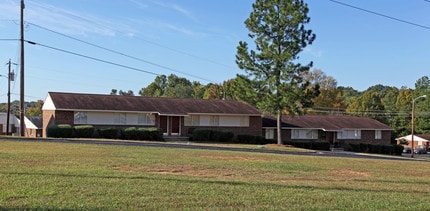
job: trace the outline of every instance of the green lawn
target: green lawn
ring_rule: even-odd
[[[103,145],[0,141],[0,209],[43,209],[126,210],[268,210],[430,210],[430,163],[422,162],[300,156],[204,150],[175,149],[144,147],[108,146]]]

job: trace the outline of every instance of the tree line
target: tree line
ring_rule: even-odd
[[[380,84],[372,86],[363,91],[359,91],[351,87],[338,86],[336,79],[327,75],[319,69],[314,69],[303,76],[304,80],[308,82],[308,87],[318,87],[317,92],[311,97],[311,101],[309,107],[305,107],[305,113],[315,115],[349,115],[370,117],[391,126],[394,130],[394,136],[397,137],[407,135],[411,133],[411,118],[412,100],[419,96],[428,95],[429,98],[423,98],[416,102],[415,109],[415,128],[417,133],[430,133],[430,81],[429,76],[424,76],[418,79],[415,84],[415,88],[387,86]],[[250,95],[243,82],[247,78],[239,75],[235,78],[227,80],[220,84],[211,83],[204,85],[197,81],[192,81],[172,74],[168,76],[164,75],[157,76],[154,81],[147,86],[138,91],[138,95],[149,97],[170,97],[185,98],[239,100],[258,107],[259,99],[259,95]],[[110,94],[135,96],[132,90],[125,91],[113,89]]]
[[[38,101],[24,102],[25,110],[25,116],[42,116],[42,108],[44,101],[42,100],[36,100]],[[19,100],[15,100],[10,103],[10,114],[19,117],[20,105],[20,104]],[[7,112],[8,108],[8,104],[6,103],[0,103],[0,112]]]

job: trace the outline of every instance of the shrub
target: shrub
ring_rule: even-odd
[[[349,143],[350,148],[351,146],[351,151],[356,152],[361,152],[361,147],[360,143]]]
[[[294,141],[294,146],[299,148],[310,149],[311,149],[311,147],[312,145],[310,141],[296,141],[295,143]]]
[[[193,140],[196,141],[210,141],[211,139],[211,134],[212,130],[208,129],[200,128],[198,128],[193,131]]]
[[[230,131],[217,131],[213,130],[212,132],[211,130],[211,137],[210,139],[214,141],[221,142],[231,142],[234,136],[234,133]]]
[[[47,128],[47,135],[48,137],[61,138],[69,138],[73,137],[73,129],[71,125],[67,124],[60,124],[58,125],[54,125]]]
[[[374,153],[381,154],[381,145],[375,144],[368,144],[368,152],[370,153]]]
[[[127,127],[129,128],[125,128],[122,132],[123,132],[124,139],[131,140],[138,140],[139,138],[139,133],[137,128],[135,127]]]
[[[367,143],[359,143],[360,147],[360,151],[358,152],[368,152],[369,148]]]
[[[262,144],[260,145],[266,144],[269,142],[262,136],[255,136],[255,140],[254,138],[256,144]]]
[[[319,141],[317,142],[313,142],[312,148],[315,150],[319,150],[330,151],[330,144],[329,142]]]
[[[238,143],[249,144],[265,144],[272,143],[272,140],[266,140],[264,137],[260,136],[251,135],[245,134],[241,134],[237,136],[237,139]]]
[[[292,141],[285,141],[284,144],[292,146],[294,146],[294,142]]]
[[[239,134],[238,136],[237,134],[237,139],[238,143],[249,144],[255,144],[255,136],[246,134]]]
[[[392,145],[393,147],[393,154],[395,155],[399,155],[401,156],[403,152],[404,148],[404,146],[398,144],[394,144]]]
[[[247,144],[261,144],[261,145],[265,144],[276,143],[276,141],[272,139],[264,139],[266,138],[262,136],[258,136],[246,134],[239,134],[238,136],[237,134],[236,140],[238,143]]]
[[[74,130],[76,137],[83,138],[89,138],[93,137],[94,133],[94,126],[90,125],[77,125],[79,126],[74,126]]]
[[[394,150],[394,146],[392,145],[380,145],[380,152],[381,154],[385,154],[389,155],[393,154]]]
[[[128,127],[130,128],[126,128],[122,131],[124,138],[124,139],[131,140],[148,140],[161,141],[162,139],[162,133],[161,129],[157,128],[148,128],[144,127],[140,128],[134,127]]]
[[[140,140],[148,140],[157,141],[161,141],[162,139],[163,134],[161,129],[159,128],[152,127],[148,128],[144,127],[142,128],[138,128],[137,131],[137,139]]]
[[[265,139],[266,144],[277,144],[277,140],[273,139]]]
[[[108,139],[114,139],[118,138],[118,134],[119,130],[116,128],[100,128],[102,129],[98,129],[98,133],[100,137]]]
[[[295,147],[307,149],[320,150],[330,151],[330,143],[325,141],[290,141],[285,143],[288,145],[291,145]]]

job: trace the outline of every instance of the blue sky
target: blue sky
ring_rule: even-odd
[[[236,48],[240,40],[251,42],[247,37],[248,32],[243,23],[252,9],[252,0],[100,0],[77,0],[69,1],[47,0],[25,0],[25,39],[42,45],[25,44],[25,101],[43,100],[49,91],[110,94],[111,89],[132,90],[137,94],[139,90],[153,81],[157,74],[175,74],[203,84],[211,83],[220,83],[244,72],[235,65]],[[310,10],[311,23],[308,27],[318,36],[314,43],[302,52],[300,62],[305,63],[313,60],[314,66],[337,80],[339,86],[349,86],[361,91],[373,85],[380,84],[399,87],[404,86],[413,88],[416,81],[423,76],[428,76],[430,69],[430,15],[430,2],[423,0],[381,0],[375,1],[365,0],[338,0],[344,3],[424,26],[420,27],[344,6],[329,0],[307,0]],[[19,39],[19,8],[20,0],[2,0],[0,4],[0,63],[6,64],[10,57],[14,63],[19,63],[19,41],[4,41],[4,39]],[[7,79],[0,76],[0,102],[6,102]],[[19,80],[12,83],[12,100],[19,99]],[[71,52],[116,64],[113,65],[63,52]],[[7,65],[1,65],[0,75],[7,75]],[[18,78],[19,78],[19,66],[13,66]],[[77,40],[84,41],[100,47],[88,45]]]

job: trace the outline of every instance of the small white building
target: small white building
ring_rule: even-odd
[[[19,129],[20,125],[20,121],[19,120],[15,115],[11,114],[10,113],[9,120],[9,134],[13,134],[18,135],[20,130]],[[7,113],[3,112],[0,112],[0,134],[2,135],[6,135],[7,129]]]
[[[32,138],[38,137],[42,137],[43,133],[42,128],[43,124],[42,117],[40,116],[33,116],[29,117],[25,116],[25,137],[34,137]]]
[[[414,137],[414,148],[423,147],[427,149],[429,146],[430,138],[430,134],[415,134]],[[407,145],[407,146],[411,147],[412,145],[412,135],[407,135],[407,136],[396,138],[397,143],[400,144],[402,140],[403,141],[406,141]]]

